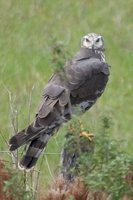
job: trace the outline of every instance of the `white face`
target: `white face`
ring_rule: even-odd
[[[104,50],[104,41],[103,37],[99,35],[94,33],[91,33],[86,35],[82,38],[81,43],[81,47],[87,48],[90,49],[100,50]]]

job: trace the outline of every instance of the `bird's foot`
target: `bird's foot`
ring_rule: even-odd
[[[89,139],[91,142],[94,136],[94,134],[89,132],[90,131],[86,131],[84,127],[84,125],[83,125],[81,120],[79,120],[80,126],[80,131],[81,129],[80,133],[80,137],[85,137]]]
[[[94,136],[94,134],[87,131],[81,131],[80,133],[80,137],[85,137],[89,139],[91,142]]]

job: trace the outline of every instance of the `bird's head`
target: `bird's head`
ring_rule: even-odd
[[[104,40],[103,36],[99,35],[95,33],[90,33],[86,35],[81,39],[81,47],[84,48],[96,50],[100,50],[103,51],[104,49]]]

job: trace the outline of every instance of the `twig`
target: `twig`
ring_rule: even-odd
[[[12,96],[11,92],[3,82],[3,85],[8,94],[9,99],[9,103],[11,112],[11,123],[13,130],[13,131],[16,135],[18,127],[18,122],[17,122],[18,120],[18,116],[17,118],[18,114],[17,110],[14,111],[13,105],[12,102]],[[17,168],[18,162],[18,152],[17,150],[11,153],[12,157],[13,165],[14,165],[13,167]]]
[[[53,179],[54,179],[54,177],[50,168],[47,157],[45,154],[45,160],[50,174]]]
[[[31,114],[30,110],[31,112],[32,100],[32,94],[34,89],[34,85],[33,85],[30,92],[29,97],[29,103],[28,104],[29,108],[28,119],[28,123],[30,123],[30,112]]]

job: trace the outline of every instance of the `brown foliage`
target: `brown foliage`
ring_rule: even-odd
[[[0,160],[0,199],[3,200],[13,200],[11,196],[12,195],[7,196],[7,194],[3,191],[4,185],[4,181],[8,180],[10,178],[9,174],[5,168],[5,164],[4,161]],[[10,191],[8,192],[10,195]]]
[[[49,194],[44,195],[46,196],[41,199],[42,200],[67,200],[70,195],[69,187],[67,183],[62,177],[58,177],[58,178],[54,180],[52,185],[48,193]]]
[[[130,172],[126,177],[126,181],[133,189],[133,172]]]
[[[70,189],[70,193],[74,198],[76,200],[86,200],[88,195],[88,190],[84,183],[79,179],[78,179],[73,182],[75,183],[72,183],[69,185]]]
[[[71,183],[65,180],[61,177],[57,177],[54,181],[49,191],[41,200],[67,200],[72,199],[69,197],[72,197],[73,200],[112,200],[111,197],[112,196],[109,196],[103,192],[91,192],[80,179],[78,179]],[[122,200],[133,200],[133,198],[126,196],[124,196]],[[130,181],[131,179],[132,181],[131,174],[128,178],[128,181],[130,176]]]
[[[133,200],[133,197],[128,197],[130,196],[125,195],[122,200]]]
[[[40,200],[69,200],[71,196],[73,200],[107,200],[107,196],[103,193],[99,192],[93,193],[88,190],[84,183],[80,179],[76,179],[75,181],[71,183],[65,180],[61,177],[57,177],[51,187],[48,193]]]
[[[43,195],[45,196],[40,199],[43,200],[67,200],[71,199],[76,200],[112,200],[110,196],[109,196],[103,192],[93,192],[88,189],[84,183],[80,179],[76,179],[75,181],[70,183],[61,176],[58,176],[53,182],[47,194]],[[4,181],[5,181],[10,179],[10,175],[8,171],[6,170],[4,161],[0,160],[0,200],[13,200],[13,198],[11,194],[11,190],[6,193],[3,191],[4,185]],[[133,187],[133,172],[130,172],[126,178],[127,183],[132,187]],[[122,200],[133,200],[133,197],[130,197],[125,195]],[[7,195],[8,193],[8,197]]]

